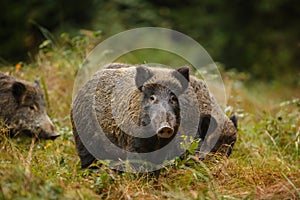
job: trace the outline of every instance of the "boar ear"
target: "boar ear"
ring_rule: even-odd
[[[41,86],[40,84],[40,80],[37,78],[34,82],[36,85]]]
[[[184,67],[180,67],[179,69],[176,70],[189,82],[189,68],[186,66],[182,66]]]
[[[238,119],[237,115],[232,115],[230,118],[230,119],[234,125],[234,126],[237,130],[238,124]]]
[[[14,82],[12,86],[12,93],[15,98],[15,99],[20,100],[21,96],[25,93],[26,89],[25,85],[23,83],[19,82]]]
[[[173,76],[178,80],[179,80],[180,83],[182,87],[180,90],[180,93],[183,93],[186,89],[188,87],[189,81],[189,68],[185,66],[178,69],[178,70],[173,72]]]
[[[141,91],[145,82],[149,80],[154,74],[146,67],[142,66],[140,66],[136,68],[136,72],[135,83],[138,89]]]
[[[215,118],[210,115],[201,115],[200,118],[198,129],[198,131],[197,136],[201,138],[203,141],[207,134],[211,134],[217,127],[217,123],[215,119]]]

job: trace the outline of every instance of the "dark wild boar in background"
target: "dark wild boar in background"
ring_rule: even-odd
[[[45,101],[43,95],[43,91],[38,81],[33,82],[33,83],[22,80],[19,80],[13,77],[4,74],[0,72],[0,120],[4,122],[9,129],[11,136],[17,136],[26,135],[32,137],[47,139],[54,139],[58,137],[59,133],[55,131],[54,126],[47,114],[45,106]]]

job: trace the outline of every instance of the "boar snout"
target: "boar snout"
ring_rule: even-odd
[[[40,125],[41,132],[40,137],[42,138],[49,139],[53,140],[60,136],[60,134],[59,133],[55,131],[54,126],[52,122],[48,116],[47,115],[45,120],[43,120],[43,121]]]
[[[169,124],[165,122],[166,123],[162,123],[160,127],[157,131],[157,133],[158,137],[163,138],[169,138],[173,135],[174,131],[174,130]]]
[[[54,132],[50,134],[48,138],[52,140],[53,140],[60,136],[60,134],[58,132],[54,131]]]

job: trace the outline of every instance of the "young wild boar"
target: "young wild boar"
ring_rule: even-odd
[[[16,79],[10,76],[8,76],[0,72],[0,118],[8,127],[12,136],[25,134],[32,137],[36,137],[46,139],[54,139],[59,136],[59,133],[54,130],[54,126],[46,112],[42,89],[37,81],[33,83],[21,80]]]
[[[96,159],[95,156],[99,152],[104,152],[100,155],[105,155],[105,159],[115,158],[119,154],[113,151],[113,146],[106,145],[106,143],[111,143],[128,152],[134,152],[142,154],[157,151],[164,147],[173,140],[176,135],[181,134],[185,134],[190,131],[194,133],[194,136],[201,139],[198,150],[198,155],[205,154],[209,152],[219,152],[228,157],[236,140],[236,128],[231,120],[226,117],[209,92],[208,88],[203,81],[189,75],[189,68],[185,67],[175,70],[164,68],[148,67],[144,65],[133,65],[119,64],[115,63],[107,66],[103,69],[97,72],[79,91],[73,102],[71,116],[74,137],[82,168],[86,168]],[[165,155],[159,153],[154,155],[163,159]],[[105,134],[105,137],[99,136],[99,129]],[[136,135],[131,133],[142,127],[141,131],[137,131]],[[102,141],[97,143],[97,139]]]

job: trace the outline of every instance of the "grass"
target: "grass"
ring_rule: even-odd
[[[226,110],[227,114],[236,113],[239,117],[239,136],[231,157],[227,159],[216,157],[205,161],[190,160],[176,161],[173,166],[166,167],[162,172],[158,181],[148,180],[144,177],[136,177],[129,173],[119,174],[104,166],[97,170],[81,170],[73,139],[69,115],[72,98],[72,92],[73,82],[78,68],[99,38],[87,32],[73,38],[65,34],[55,43],[48,39],[42,46],[40,51],[35,60],[30,63],[24,63],[20,70],[12,66],[6,66],[0,70],[19,78],[33,81],[36,77],[40,78],[46,94],[48,105],[48,112],[62,136],[54,141],[36,141],[30,138],[8,138],[6,126],[1,124],[0,135],[0,199],[300,199],[300,100],[299,88],[286,86],[277,81],[272,84],[260,82],[252,82],[244,84],[247,75],[231,71],[222,71],[224,81],[227,88],[228,106]],[[147,61],[150,53],[137,57],[130,54],[131,62]],[[169,56],[173,63],[175,57]],[[160,59],[166,59],[165,55]]]

